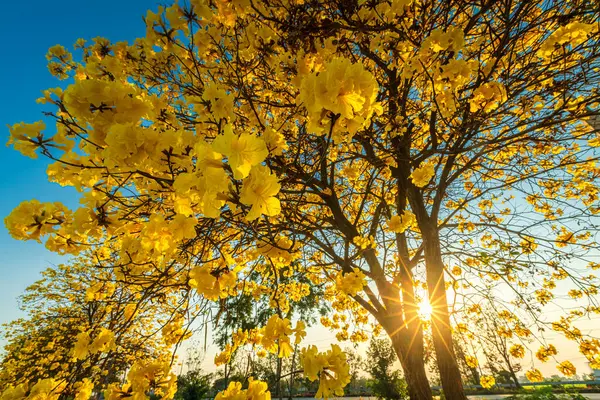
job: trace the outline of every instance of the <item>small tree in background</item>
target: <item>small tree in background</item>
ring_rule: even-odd
[[[366,372],[370,374],[372,380],[370,384],[373,394],[379,398],[384,399],[402,399],[407,396],[406,383],[402,377],[401,372],[393,366],[398,363],[389,340],[384,338],[380,339],[374,337],[369,344],[365,366]]]

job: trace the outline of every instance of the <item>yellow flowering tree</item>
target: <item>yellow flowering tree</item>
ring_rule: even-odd
[[[455,334],[467,354],[465,358],[467,365],[471,368],[488,371],[500,383],[510,383],[516,388],[522,388],[517,376],[522,369],[521,362],[530,351],[532,347],[532,342],[536,342],[532,331],[523,326],[523,320],[505,310],[492,309],[489,305],[465,311],[467,315],[462,315],[460,319],[468,322],[455,325]],[[528,326],[534,326],[526,320]]]
[[[21,306],[27,317],[5,324],[1,330],[6,343],[0,363],[0,385],[3,389],[0,395],[8,395],[4,390],[21,387],[32,396],[38,386],[48,385],[58,395],[77,395],[83,400],[87,400],[94,389],[102,389],[108,384],[120,381],[123,373],[137,362],[171,355],[168,346],[156,332],[160,332],[161,320],[168,319],[170,313],[167,309],[150,305],[144,297],[148,297],[147,293],[131,291],[132,287],[124,287],[110,279],[110,275],[80,263],[74,263],[44,270],[42,279],[29,286],[21,299]]]
[[[194,0],[147,13],[145,36],[132,43],[112,43],[102,38],[76,44],[76,57],[59,45],[49,50],[49,70],[69,85],[45,91],[40,101],[52,107],[55,126],[48,130],[42,122],[12,126],[9,143],[28,157],[43,155],[55,161],[48,169],[49,180],[78,189],[82,206],[74,211],[56,203],[24,202],[7,218],[6,225],[14,238],[41,240],[53,251],[75,255],[90,246],[99,252],[108,245],[123,263],[113,269],[125,283],[158,289],[167,297],[190,292],[213,304],[244,292],[267,298],[273,308],[284,312],[290,304],[280,275],[298,273],[323,289],[335,313],[321,323],[338,331],[339,340],[365,341],[371,331],[386,330],[404,370],[411,399],[431,399],[424,363],[423,328],[418,314],[425,297],[431,306],[431,333],[444,393],[452,399],[465,399],[453,346],[450,296],[466,307],[489,288],[496,288],[512,306],[533,314],[554,299],[552,282],[563,280],[573,287],[572,298],[591,297],[597,293],[596,276],[580,272],[597,250],[595,217],[598,211],[597,127],[599,74],[598,16],[589,2],[536,0],[507,3],[488,1],[391,0],[387,2]],[[305,375],[321,379],[320,395],[338,395],[347,378],[337,349],[321,354],[307,348],[303,355]],[[252,332],[241,332],[228,350],[244,344],[284,356],[289,353],[291,322],[285,318]],[[572,326],[575,319],[600,310],[590,305],[556,322],[556,329],[581,341]],[[249,395],[234,385],[225,397]]]

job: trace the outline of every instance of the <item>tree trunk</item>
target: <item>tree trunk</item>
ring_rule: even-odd
[[[298,344],[295,344],[291,362],[290,374],[289,383],[289,395],[288,400],[292,400],[293,396],[293,390],[295,379],[295,375],[294,370],[295,372],[295,360],[298,347]]]
[[[439,238],[437,229],[431,225],[422,228],[425,250],[425,256],[427,279],[430,303],[432,307],[432,334],[442,386],[446,399],[453,400],[466,400],[460,372],[454,351],[446,291],[444,273],[444,269]]]
[[[522,387],[517,377],[515,372],[511,369],[510,371],[513,381],[515,385],[516,389],[521,389]]]
[[[393,347],[401,363],[406,381],[410,400],[432,400],[432,393],[428,379],[425,370],[425,366],[423,348],[422,334],[410,335],[406,335],[406,331],[402,332],[404,328],[400,324],[391,322],[389,319],[386,324],[382,324],[391,338]],[[392,315],[390,319],[394,318]]]
[[[509,358],[505,355],[504,357],[506,362],[512,379],[515,385],[516,389],[521,389],[522,387],[517,378],[514,368],[511,363]]]
[[[277,357],[277,371],[276,369],[277,376],[277,397],[281,400],[283,398],[281,377],[282,373],[282,358]]]

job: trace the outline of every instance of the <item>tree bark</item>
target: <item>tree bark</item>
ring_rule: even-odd
[[[522,387],[520,383],[516,374],[512,368],[511,367],[510,372],[516,389],[521,389]]]
[[[391,315],[382,325],[391,339],[393,347],[402,366],[407,385],[410,400],[430,400],[433,398],[429,382],[425,371],[425,367],[422,336],[422,332],[416,332],[416,336],[410,336],[406,334],[405,327],[398,323],[393,322],[401,320]]]
[[[282,365],[282,359],[278,357],[277,360],[277,371],[276,369],[277,377],[277,399],[282,400],[283,396],[281,385]]]
[[[518,380],[515,370],[508,357],[505,353],[503,356],[508,367],[509,372],[513,381],[515,385],[516,389],[521,389],[522,387]]]
[[[460,372],[454,351],[446,293],[444,270],[438,231],[435,226],[421,226],[424,242],[424,249],[429,297],[432,308],[432,334],[443,391],[446,399],[453,400],[466,400]]]
[[[295,344],[291,362],[290,374],[289,385],[289,395],[288,400],[292,400],[293,396],[293,390],[295,378],[295,372],[294,374],[295,368],[295,360],[298,347],[298,344]]]

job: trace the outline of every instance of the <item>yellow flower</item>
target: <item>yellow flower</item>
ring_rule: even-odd
[[[305,377],[311,381],[321,378],[319,388],[315,397],[320,397],[329,398],[333,396],[339,396],[343,395],[343,388],[350,382],[349,366],[346,359],[346,355],[343,353],[338,345],[332,344],[331,349],[324,353],[319,353],[315,345],[301,349],[300,362],[303,369]]]
[[[536,356],[540,361],[544,362],[547,362],[550,356],[556,355],[557,351],[554,345],[551,344],[545,347],[543,346],[536,352]]]
[[[215,289],[217,278],[212,275],[212,269],[209,265],[205,265],[199,266],[192,269],[189,274],[190,277],[189,284],[192,288],[194,288],[201,294],[210,300],[217,300],[219,293]]]
[[[269,168],[263,165],[259,165],[252,168],[249,175],[243,182],[240,194],[240,202],[246,205],[252,206],[246,217],[247,220],[252,221],[256,219],[261,215],[273,216],[278,215],[281,211],[281,207],[279,199],[275,197],[278,194],[281,187],[276,176],[270,172]]]
[[[569,361],[565,361],[557,365],[557,369],[563,374],[568,377],[574,376],[576,373],[576,369],[573,364]]]
[[[425,163],[418,167],[419,168],[414,169],[410,176],[411,179],[414,185],[420,188],[424,188],[435,174],[435,169],[433,163]]]
[[[163,360],[157,360],[155,361],[136,361],[132,366],[127,375],[127,380],[134,399],[142,399],[146,398],[146,394],[151,390],[162,398],[168,399],[174,396],[176,389],[176,377],[171,371],[171,367],[170,362]]]
[[[225,125],[222,135],[217,136],[212,145],[214,151],[223,154],[228,158],[228,162],[233,171],[233,175],[235,179],[242,179],[247,177],[250,172],[252,167],[256,166],[263,162],[268,155],[268,149],[263,139],[249,133],[242,133],[239,137],[234,134],[231,125]]]
[[[320,384],[315,397],[329,398],[335,396],[342,396],[344,393],[343,388],[350,382],[349,365],[347,362],[346,356],[338,345],[332,344],[330,349],[324,355],[326,362],[326,367],[327,373],[320,373]]]
[[[86,332],[80,332],[76,337],[77,341],[72,351],[72,357],[75,359],[81,360],[86,358],[88,354],[89,350],[90,341],[91,341],[89,334]]]
[[[40,241],[40,237],[55,232],[57,227],[70,219],[71,213],[66,207],[59,203],[42,203],[37,200],[21,202],[5,219],[5,224],[12,237],[19,240],[27,240],[32,239]]]
[[[355,236],[352,241],[358,247],[362,250],[364,250],[375,247],[375,241],[373,237],[372,236],[366,237],[359,236]]]
[[[391,217],[387,224],[388,229],[393,232],[398,233],[402,233],[411,228],[416,222],[416,218],[414,214],[409,210],[404,210],[402,215],[395,215]]]
[[[467,365],[471,368],[476,368],[478,365],[478,361],[476,357],[467,355],[466,357],[465,355],[465,361]]]
[[[104,399],[109,400],[120,400],[124,397],[123,394],[124,394],[121,388],[119,383],[113,383],[108,385],[108,386],[104,391]]]
[[[285,140],[285,137],[279,132],[268,126],[263,133],[262,137],[266,145],[270,152],[274,155],[282,155],[284,151],[288,149],[288,145]]]
[[[74,400],[89,400],[91,396],[94,386],[93,382],[89,379],[84,377],[83,381],[78,383],[77,386],[77,392],[75,397]]]
[[[270,400],[271,396],[266,383],[259,380],[254,380],[253,378],[249,378],[248,383],[248,389],[242,390],[242,384],[239,382],[230,382],[229,386],[223,391],[219,392],[215,398],[215,400]]]
[[[530,382],[542,382],[543,380],[543,376],[539,370],[534,368],[535,369],[528,370],[525,374],[527,378]]]
[[[245,392],[242,388],[242,384],[239,382],[230,382],[226,390],[220,392],[216,395],[215,400],[246,400]]]
[[[322,355],[318,351],[317,346],[312,345],[307,348],[302,348],[300,358],[300,363],[303,367],[304,375],[307,378],[311,381],[318,379],[318,375],[324,366],[325,365],[325,361]]]
[[[111,350],[115,349],[115,340],[114,333],[109,330],[105,328],[101,328],[100,332],[93,341],[89,348],[91,353],[103,352],[107,352]]]
[[[353,272],[343,273],[345,274],[339,273],[336,279],[336,288],[342,292],[350,296],[355,296],[358,292],[362,291],[364,286],[366,285],[365,276],[359,269],[355,268]]]
[[[261,349],[257,351],[256,354],[259,358],[263,358],[267,356],[268,354],[266,350],[262,349]]]
[[[264,329],[261,341],[262,346],[267,350],[274,353],[278,350],[278,358],[287,357],[291,354],[293,350],[290,343],[289,335],[293,332],[290,320],[286,318],[280,318],[277,314],[273,314],[269,319]]]
[[[271,394],[268,388],[267,383],[259,380],[255,380],[249,377],[249,381],[248,388],[246,394],[246,399],[251,400],[271,400]]]
[[[525,347],[519,344],[514,344],[509,350],[510,354],[514,357],[520,359],[524,357],[525,355]]]
[[[7,146],[12,144],[16,150],[22,154],[31,158],[37,158],[37,154],[34,152],[37,150],[44,139],[42,132],[45,128],[45,124],[41,121],[30,124],[18,123],[10,127],[9,126],[10,137]]]
[[[306,335],[306,325],[303,321],[299,320],[296,325],[295,330],[294,328],[295,338],[295,344],[299,344]]]
[[[189,274],[190,279],[189,282],[190,287],[194,288],[202,295],[209,300],[215,300],[226,297],[231,289],[234,289],[237,278],[236,273],[229,271],[221,272],[218,277],[213,275],[213,268],[211,264],[206,264],[193,268]]]
[[[501,103],[506,101],[507,97],[506,91],[503,85],[497,82],[487,82],[480,86],[474,90],[472,99],[469,101],[470,105],[470,111],[475,112],[481,109],[485,112],[489,112],[495,110]]]
[[[293,349],[290,343],[290,338],[288,337],[283,337],[279,339],[278,344],[279,349],[278,356],[280,358],[285,358],[290,357],[293,352]]]
[[[544,305],[548,303],[554,296],[550,291],[543,289],[539,289],[535,291],[536,298],[540,304]]]
[[[57,381],[54,379],[48,378],[50,379],[44,379],[37,381],[35,385],[31,389],[27,400],[58,400],[59,396],[66,386],[66,381]]]
[[[600,354],[596,354],[592,356],[588,356],[589,364],[590,367],[594,369],[600,369]]]
[[[493,376],[482,375],[480,379],[480,383],[483,388],[486,389],[492,388],[495,384],[495,380]]]
[[[5,387],[1,393],[0,391],[0,400],[22,400],[26,398],[26,394],[27,390],[26,384],[20,384],[14,387],[12,386]]]
[[[449,27],[445,33],[442,29],[434,29],[427,38],[423,41],[422,48],[423,51],[431,51],[435,53],[449,49],[452,49],[456,51],[460,50],[464,45],[464,33],[459,27]]]
[[[215,366],[218,366],[223,365],[228,363],[231,359],[233,348],[230,344],[226,344],[226,345],[223,351],[215,356],[214,361]]]
[[[527,236],[525,236],[523,240],[520,242],[520,246],[524,254],[531,254],[537,249],[538,245],[535,241],[535,239],[531,237]]]
[[[184,317],[178,316],[168,323],[162,328],[162,333],[163,339],[167,346],[171,346],[190,336],[191,332],[188,330],[183,328],[184,322]]]
[[[303,78],[301,83],[299,95],[297,99],[298,104],[303,103],[309,113],[309,124],[308,128],[310,133],[324,134],[330,125],[330,118],[324,118],[328,111],[341,117],[339,123],[343,128],[344,133],[352,134],[367,123],[372,115],[381,111],[381,107],[375,103],[379,86],[374,76],[360,63],[352,63],[350,59],[338,57],[328,62],[324,71],[315,71]],[[334,141],[339,142],[343,137],[335,135]]]

